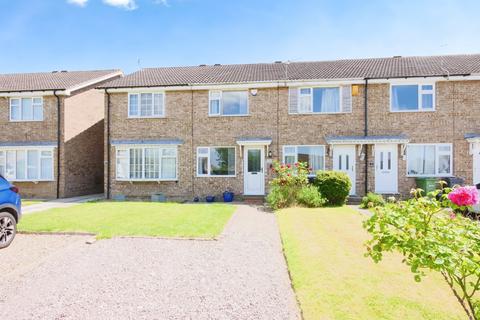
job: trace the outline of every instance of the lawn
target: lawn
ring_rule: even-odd
[[[85,232],[97,234],[97,238],[109,238],[117,236],[153,236],[178,237],[213,238],[221,233],[225,225],[235,210],[235,206],[223,204],[188,204],[166,203],[134,202],[94,202],[81,204],[66,208],[58,208],[32,214],[24,215],[18,227],[19,231],[36,232]]]
[[[360,224],[365,217],[353,209],[345,207],[314,209],[292,208],[279,211],[277,215],[286,257],[295,290],[305,319],[450,319],[466,319],[464,313],[448,287],[438,274],[430,274],[420,283],[415,282],[408,266],[401,264],[401,255],[391,254],[378,264],[363,255],[365,251],[363,244],[369,237]]]

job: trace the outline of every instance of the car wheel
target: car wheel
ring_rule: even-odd
[[[15,219],[10,213],[6,212],[0,212],[0,250],[9,246],[13,240],[16,234],[17,229],[16,225],[16,221]]]

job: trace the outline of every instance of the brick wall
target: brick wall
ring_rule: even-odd
[[[272,139],[272,143],[269,147],[273,154],[273,159],[282,159],[282,146],[307,144],[318,145],[326,145],[325,136],[332,135],[364,135],[364,86],[360,85],[358,95],[352,97],[352,112],[342,114],[288,115],[288,88],[259,89],[256,96],[249,94],[249,115],[234,117],[208,117],[208,91],[171,91],[166,93],[166,118],[158,119],[127,119],[128,106],[126,93],[111,93],[111,139],[180,139],[185,142],[178,148],[179,166],[179,182],[123,182],[115,181],[115,148],[111,148],[112,161],[111,170],[111,188],[112,196],[120,194],[135,197],[147,197],[156,192],[162,192],[174,198],[188,198],[210,194],[220,195],[225,189],[231,189],[237,194],[243,193],[243,158],[236,140],[241,137],[268,137]],[[472,111],[480,101],[480,82],[476,81],[449,82],[443,81],[436,84],[436,112],[391,113],[389,109],[389,84],[370,84],[368,92],[369,135],[407,135],[412,143],[454,143],[454,174],[462,177],[471,183],[471,157],[468,153],[468,145],[462,136],[468,132],[479,132],[475,120],[478,116]],[[196,148],[202,146],[236,146],[236,176],[227,178],[219,177],[196,177]],[[414,179],[406,177],[406,161],[402,158],[400,145],[398,148],[398,163],[399,191],[406,195],[414,184]],[[356,151],[356,186],[357,194],[364,194],[365,169],[366,161],[361,159]],[[369,146],[364,149],[368,152],[369,191],[373,191],[375,183],[373,147]],[[327,145],[326,169],[333,169],[333,164],[330,149]],[[266,186],[271,177],[267,173]]]

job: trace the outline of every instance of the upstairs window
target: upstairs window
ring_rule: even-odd
[[[410,176],[448,176],[452,175],[452,144],[411,144],[407,146],[407,174]]]
[[[391,111],[434,111],[434,84],[399,84],[397,85],[391,85]]]
[[[296,146],[283,146],[283,162],[286,164],[290,164],[292,165],[297,162],[307,162],[309,167],[312,168],[312,175],[317,171],[325,169],[325,147],[320,145],[314,145],[310,146],[304,145],[300,145]]]
[[[221,91],[215,90],[209,92],[209,116],[225,116],[248,115],[248,91]]]
[[[165,116],[164,99],[164,93],[136,93],[134,94],[129,94],[128,111],[128,116],[131,118],[156,118]]]
[[[311,88],[299,88],[299,96],[298,113],[336,113],[341,112],[340,93],[340,87],[315,87]]]
[[[10,98],[10,121],[43,121],[43,99],[40,97],[36,98]]]

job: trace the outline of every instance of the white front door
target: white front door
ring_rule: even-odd
[[[378,144],[374,146],[375,150],[375,193],[382,193],[393,194],[397,193],[398,183],[398,145],[394,144]]]
[[[244,153],[244,195],[264,195],[265,191],[264,161],[264,147],[257,147],[245,146]]]
[[[473,185],[480,183],[480,143],[474,143],[472,151],[473,153]]]
[[[347,173],[350,178],[352,185],[350,192],[350,195],[356,195],[356,176],[355,145],[337,145],[333,147],[333,169],[337,171],[341,171]]]

